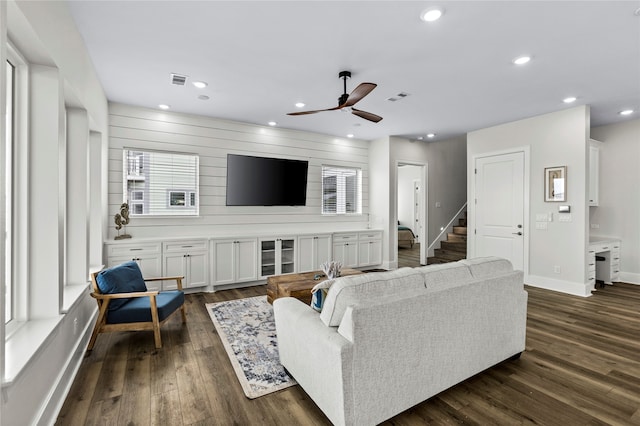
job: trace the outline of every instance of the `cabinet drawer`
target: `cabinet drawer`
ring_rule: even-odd
[[[167,253],[175,252],[196,251],[206,251],[208,248],[208,244],[207,240],[183,240],[185,241],[164,242],[164,251]]]
[[[359,233],[359,237],[360,241],[377,240],[378,240],[382,239],[382,232],[378,231],[373,231],[369,232],[363,232]]]
[[[161,253],[161,243],[143,243],[141,244],[117,244],[108,246],[108,257],[127,256],[145,254],[157,254]]]
[[[335,243],[346,242],[354,241],[354,242],[358,240],[358,234],[354,233],[350,233],[348,234],[334,234],[333,238],[333,242]]]

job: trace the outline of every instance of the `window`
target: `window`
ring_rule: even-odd
[[[3,190],[5,194],[4,217],[3,231],[4,239],[4,263],[3,267],[4,275],[2,279],[4,290],[4,321],[6,325],[14,319],[14,282],[12,274],[12,184],[12,164],[14,125],[13,115],[15,104],[15,93],[14,89],[15,75],[15,66],[8,60],[6,66],[7,75],[5,124],[6,128],[4,152],[4,160],[3,170],[4,178],[4,186]]]
[[[199,173],[199,159],[198,155],[167,152],[125,149],[123,153],[123,168],[125,172],[123,178],[123,201],[129,203],[131,216],[183,215],[198,215]]]
[[[356,168],[348,168],[328,166],[322,166],[322,214],[361,214],[361,170]]]

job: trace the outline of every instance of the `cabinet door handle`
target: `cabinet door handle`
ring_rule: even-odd
[[[142,248],[130,248],[130,251],[141,251],[144,249]]]

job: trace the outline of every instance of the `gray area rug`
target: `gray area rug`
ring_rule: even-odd
[[[280,363],[277,345],[276,333],[272,307],[267,301],[266,296],[253,297],[223,302],[206,304],[206,308],[221,339],[246,396],[251,399],[265,395],[297,384],[294,379],[287,374]]]

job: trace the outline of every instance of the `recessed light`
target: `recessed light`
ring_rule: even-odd
[[[201,81],[194,81],[192,84],[197,88],[202,89],[207,87],[208,85],[208,83]]]
[[[568,97],[564,99],[563,100],[564,103],[572,103],[576,101],[578,99],[575,97],[571,96],[569,97]]]
[[[433,138],[437,135],[434,133],[429,133],[428,135],[427,133],[427,138]]]
[[[163,110],[167,110],[170,109],[170,105],[164,104],[159,104],[158,107]]]
[[[301,108],[305,106],[305,103],[301,102],[298,102],[294,105],[298,108]]]
[[[621,111],[620,110],[619,114],[624,116],[629,115],[635,112],[633,111],[635,110],[629,109]]]
[[[522,56],[515,58],[513,61],[514,64],[518,65],[522,65],[528,63],[531,59],[531,57],[529,56]]]
[[[418,136],[417,139],[418,140],[422,140],[425,139],[421,136]]]
[[[354,134],[347,134],[347,138],[353,138],[354,136]]]
[[[270,126],[275,126],[278,124],[274,121],[269,121],[268,124]]]
[[[420,16],[421,19],[426,22],[432,22],[437,20],[442,16],[444,12],[443,9],[435,8],[430,8],[423,11]]]
[[[210,98],[209,96],[205,95],[200,95],[199,94],[198,99],[203,100],[209,100]]]

